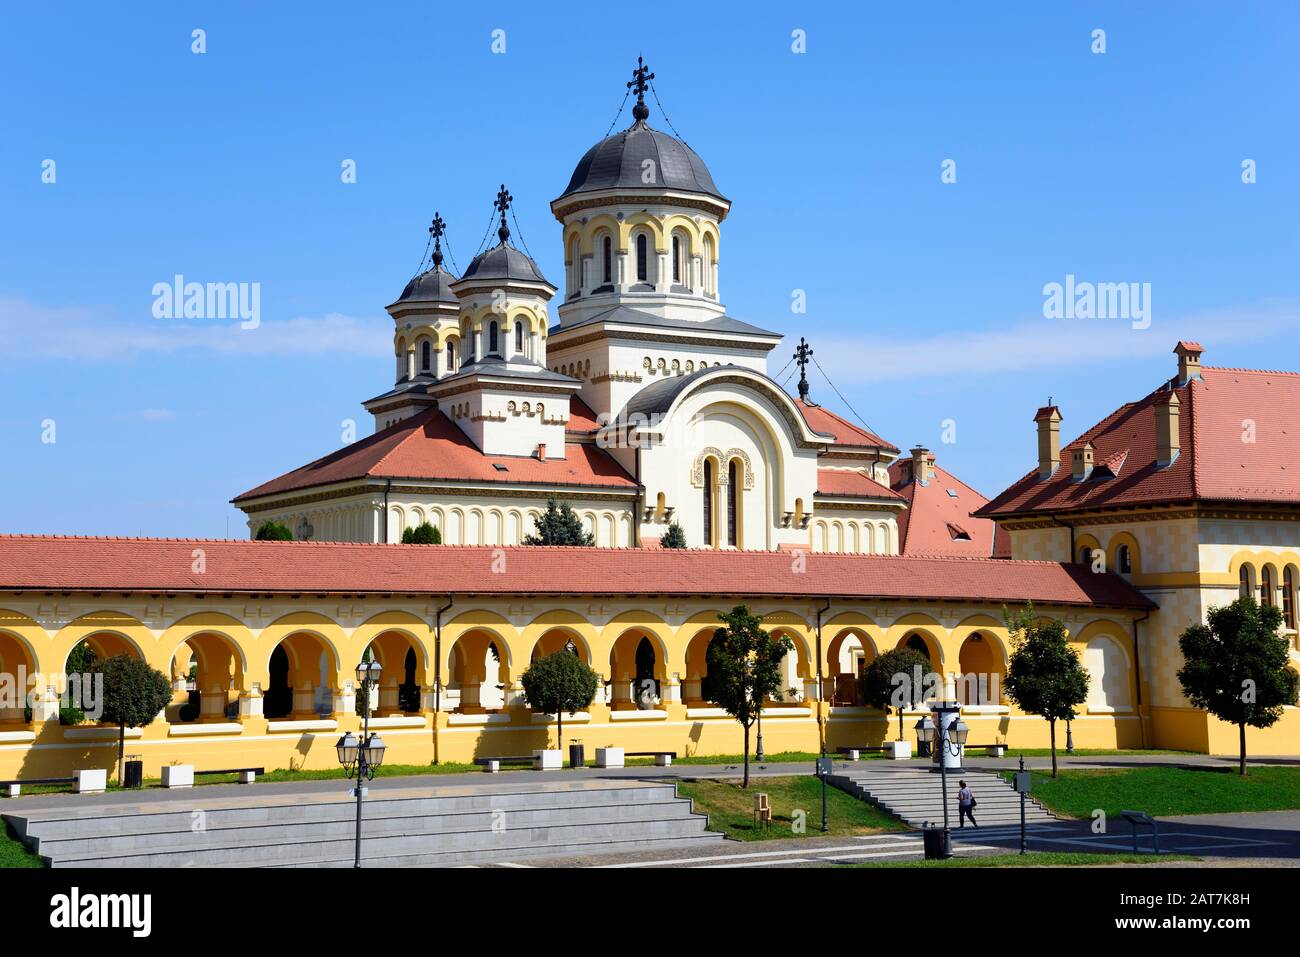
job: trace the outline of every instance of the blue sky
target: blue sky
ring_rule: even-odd
[[[559,17],[535,4],[9,4],[0,18],[0,452],[0,532],[240,536],[231,496],[339,446],[345,418],[371,431],[359,402],[392,385],[391,322],[383,311],[416,268],[434,208],[448,221],[452,251],[462,268],[483,236],[496,186],[509,183],[525,242],[553,282],[563,278],[559,228],[547,209],[585,150],[608,130],[638,52],[646,56],[671,123],[703,157],[735,208],[723,227],[720,287],[731,314],[788,335],[770,364],[776,374],[801,334],[854,409],[896,445],[929,444],[942,464],[990,495],[1034,465],[1033,410],[1052,394],[1070,437],[1172,373],[1175,340],[1200,339],[1209,364],[1298,370],[1300,145],[1295,115],[1300,8],[1280,3],[1108,3],[710,4],[652,14],[633,4]],[[152,317],[152,286],[179,273],[194,281],[261,283],[262,327]],[[1151,283],[1150,328],[1119,319],[1046,319],[1042,288],[1070,274],[1082,281]],[[843,413],[843,403],[813,369],[813,398]],[[807,291],[807,314],[791,313],[793,289]],[[190,52],[194,28],[206,30],[207,53]],[[357,183],[339,181],[343,160],[356,160]],[[941,164],[956,161],[956,183],[941,183]],[[1257,183],[1242,184],[1245,159],[1256,161]],[[1091,52],[1093,30],[1105,30],[1106,53]],[[491,52],[494,29],[505,30],[506,53]],[[806,31],[806,53],[791,52],[795,29]],[[44,160],[55,160],[56,182],[42,183]],[[947,419],[956,421],[956,443],[941,442]],[[56,442],[42,442],[44,421],[54,420]],[[653,101],[651,125],[668,128]]]

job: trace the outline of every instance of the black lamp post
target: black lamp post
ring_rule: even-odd
[[[917,723],[918,741],[925,743],[934,743],[934,755],[938,762],[941,779],[943,814],[943,857],[951,857],[950,830],[946,777],[950,757],[956,758],[955,772],[961,772],[961,760],[969,729],[959,717],[960,706],[954,701],[940,701],[931,705],[936,720],[931,720],[928,716]]]
[[[363,661],[357,665],[356,675],[363,704],[363,733],[360,740],[349,731],[336,744],[338,759],[349,779],[355,777],[357,782],[354,792],[356,799],[356,818],[354,868],[360,868],[361,842],[362,800],[366,792],[363,781],[373,780],[377,768],[381,765],[386,747],[379,734],[369,734],[370,698],[371,686],[377,687],[382,671],[381,664],[377,660]]]

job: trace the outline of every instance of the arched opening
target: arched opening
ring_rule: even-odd
[[[456,345],[455,340],[449,339],[446,344],[445,349],[447,368],[448,373],[456,371]]]
[[[675,284],[682,284],[684,273],[684,266],[683,259],[684,253],[682,240],[679,234],[674,233],[671,240],[672,266],[672,279]]]
[[[591,665],[590,657],[586,643],[577,633],[565,628],[552,628],[545,632],[535,643],[530,656],[530,661],[561,651],[567,651],[574,654],[586,664]]]
[[[570,240],[569,253],[568,291],[570,296],[578,294],[581,289],[581,269],[580,246],[579,238],[575,236]]]
[[[515,352],[521,355],[525,352],[524,323],[520,320],[516,320],[514,325],[515,337]]]
[[[899,643],[898,647],[905,647],[920,653],[930,662],[932,667],[935,666],[937,655],[932,652],[930,641],[927,636],[919,632],[912,632],[902,638]]]
[[[306,632],[297,632],[281,640],[273,650],[268,663],[269,679],[263,702],[264,716],[269,719],[289,717],[298,720],[329,716],[334,713],[337,667],[332,651],[320,636]]]
[[[832,703],[843,706],[863,706],[860,680],[875,657],[874,647],[866,634],[859,629],[851,628],[840,631],[831,641],[827,649],[828,666],[827,673],[830,683],[829,690]]]
[[[445,696],[448,707],[459,713],[478,714],[498,712],[505,708],[506,692],[510,685],[510,672],[507,648],[502,640],[490,632],[475,629],[460,637],[453,646],[451,653],[450,682]]]
[[[404,714],[418,714],[421,710],[421,690],[424,685],[425,672],[422,655],[418,654],[416,644],[410,636],[400,631],[387,631],[375,637],[367,648],[370,654],[381,666],[381,676],[371,716],[386,716]],[[361,691],[358,687],[357,700],[358,713],[361,713]]]
[[[421,343],[421,371],[427,373],[431,371],[432,367],[432,346],[430,340],[423,340]]]
[[[612,264],[612,239],[609,235],[605,235],[601,241],[602,251],[602,280],[603,284],[612,284],[613,279]]]
[[[1275,603],[1275,596],[1274,573],[1271,565],[1266,564],[1261,567],[1260,574],[1260,591],[1259,600],[1261,605],[1265,607],[1272,607]]]
[[[1253,596],[1253,569],[1249,563],[1242,563],[1239,569],[1239,597],[1244,598]]]
[[[1000,652],[995,646],[996,639],[988,633],[976,632],[966,638],[959,651],[959,673],[956,683],[957,700],[964,705],[997,705],[1001,703],[1001,692],[1005,679],[1005,669]]]
[[[617,710],[646,710],[654,708],[660,701],[662,682],[666,677],[663,664],[663,656],[655,641],[648,633],[634,629],[623,633],[615,643],[610,656],[610,673],[612,677],[612,709]]]
[[[718,632],[718,628],[707,628],[697,633],[691,640],[687,647],[686,658],[686,675],[682,688],[683,701],[688,705],[702,705],[713,701],[708,671],[708,650]]]
[[[728,464],[727,507],[727,545],[731,547],[739,547],[739,519],[738,515],[740,490],[743,473],[738,466],[738,460],[732,459]]]
[[[1285,629],[1296,631],[1296,579],[1294,567],[1289,565],[1284,568],[1282,576],[1282,607]]]
[[[489,324],[489,339],[487,352],[491,354],[499,354],[499,325],[496,320],[492,320]]]
[[[643,232],[637,236],[635,241],[636,257],[636,273],[637,281],[643,283],[648,281],[648,260],[647,237]]]
[[[1091,677],[1086,701],[1089,711],[1101,711],[1128,710],[1131,704],[1128,661],[1124,651],[1116,640],[1106,635],[1099,635],[1090,639],[1081,656],[1083,666]]]
[[[1130,575],[1132,572],[1132,556],[1130,547],[1126,544],[1121,544],[1117,550],[1117,554],[1116,571],[1122,575]]]
[[[167,720],[172,723],[195,722],[220,722],[238,717],[238,696],[243,686],[243,672],[241,656],[231,639],[216,633],[202,633],[191,636],[176,649],[170,663],[173,698],[172,704],[167,710]]]
[[[29,721],[27,697],[29,690],[25,682],[18,679],[20,675],[32,676],[36,673],[35,661],[23,642],[11,634],[0,632],[0,674],[11,675],[15,681],[14,694],[11,699],[0,702],[0,727],[14,728],[25,727]],[[70,669],[68,674],[69,682],[74,673]],[[80,694],[80,686],[78,681],[78,698]],[[65,694],[65,689],[56,689]]]
[[[702,501],[703,511],[702,515],[703,523],[703,542],[706,547],[713,547],[715,543],[713,528],[714,523],[713,504],[716,486],[716,468],[713,459],[707,457],[703,464],[703,497]]]

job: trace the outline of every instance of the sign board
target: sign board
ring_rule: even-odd
[[[1029,793],[1031,790],[1031,784],[1032,776],[1031,772],[1017,772],[1014,776],[1014,791],[1021,793]]]
[[[818,758],[816,762],[816,772],[817,776],[822,777],[829,776],[833,771],[833,759],[829,758]]]

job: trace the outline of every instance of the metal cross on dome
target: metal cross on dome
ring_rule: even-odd
[[[513,199],[512,195],[507,190],[505,184],[502,184],[494,202],[494,208],[500,212],[501,223],[498,234],[502,243],[507,241],[510,234],[506,220],[506,213],[510,209]]]
[[[445,232],[445,223],[436,210],[435,215],[429,228],[429,232],[434,241],[434,246],[433,261],[436,266],[440,266],[443,260],[440,246],[441,238]]]
[[[809,386],[806,376],[806,367],[813,354],[813,350],[807,343],[802,336],[794,354],[794,360],[800,369],[800,379],[798,384],[799,398],[807,403],[809,391]]]
[[[628,82],[626,87],[630,90],[635,89],[638,99],[633,109],[634,120],[643,121],[649,117],[649,111],[644,101],[644,93],[649,83],[655,76],[644,63],[643,58],[638,56],[638,67],[632,71],[633,80]]]

